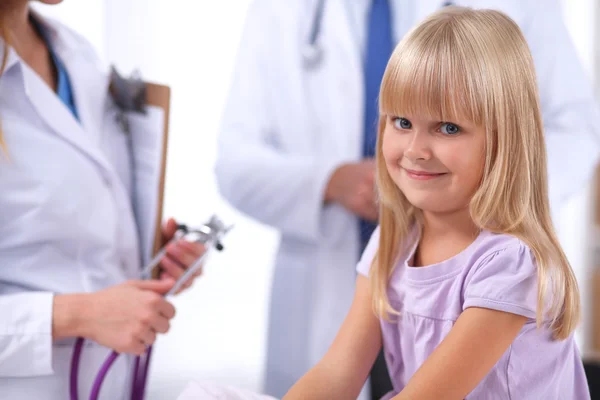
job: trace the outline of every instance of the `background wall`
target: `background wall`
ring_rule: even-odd
[[[165,214],[197,225],[214,213],[237,225],[225,241],[226,250],[212,259],[207,266],[204,276],[193,289],[174,300],[178,312],[168,336],[160,338],[155,349],[149,389],[149,399],[173,399],[190,379],[212,380],[260,391],[264,358],[266,319],[273,258],[279,238],[274,231],[243,217],[227,206],[218,195],[212,168],[215,158],[215,146],[219,123],[245,15],[250,0],[193,1],[172,0],[88,0],[68,1],[55,7],[37,6],[41,11],[65,22],[83,34],[95,45],[103,59],[127,73],[139,67],[146,79],[169,84],[173,90]],[[592,268],[591,251],[591,191],[589,187],[570,200],[559,223],[560,237],[579,278],[584,299],[590,296],[588,284]],[[589,76],[593,77],[598,45],[596,37],[599,1],[593,0],[562,0],[566,22]],[[589,342],[585,334],[589,326],[588,317],[578,333],[578,341],[585,351]]]
[[[593,197],[594,181],[571,199],[565,206],[562,213],[562,220],[557,223],[557,227],[560,240],[575,271],[580,287],[582,300],[583,322],[576,336],[579,346],[584,354],[589,353],[591,344],[592,286],[591,277],[597,263],[593,256],[599,237],[593,224],[595,201]],[[596,83],[600,75],[600,65],[597,57],[600,44],[598,33],[600,17],[600,2],[596,0],[561,0],[565,21],[581,60],[592,84]]]

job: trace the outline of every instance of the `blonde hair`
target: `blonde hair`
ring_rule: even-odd
[[[8,60],[10,47],[12,43],[11,38],[11,32],[8,25],[10,19],[14,17],[14,12],[27,0],[0,0],[0,44],[3,44],[3,49],[1,57],[2,60],[0,66],[0,80],[4,73]],[[3,137],[3,133],[0,118],[0,152],[3,151],[7,154],[6,144]]]
[[[1,57],[0,70],[0,80],[4,73],[8,59],[10,42],[9,39],[9,30],[7,24],[7,14],[4,10],[0,8],[0,39],[4,40],[3,53]],[[0,119],[0,150],[6,153],[7,151],[5,142],[3,136],[3,132]]]
[[[547,316],[551,319],[551,328],[556,339],[565,339],[575,329],[580,315],[579,292],[574,274],[554,232],[549,208],[545,143],[534,65],[527,43],[515,22],[501,12],[489,10],[475,10],[459,7],[447,7],[429,17],[406,36],[396,48],[388,64],[381,84],[379,131],[377,147],[377,182],[380,199],[380,241],[370,274],[371,286],[376,313],[385,318],[398,313],[391,306],[386,292],[389,280],[412,225],[416,223],[417,211],[390,178],[382,154],[382,136],[387,116],[420,115],[444,121],[469,120],[486,130],[485,161],[481,183],[469,204],[470,213],[475,223],[482,229],[515,236],[529,246],[535,258],[538,272],[538,296],[537,321],[539,327]],[[549,304],[545,302],[547,293],[551,294]]]

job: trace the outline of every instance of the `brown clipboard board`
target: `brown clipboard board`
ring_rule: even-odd
[[[160,250],[163,244],[162,229],[163,210],[167,156],[168,152],[169,124],[171,90],[169,86],[162,85],[150,82],[146,82],[146,102],[150,105],[162,108],[164,112],[163,141],[161,160],[161,169],[159,181],[157,199],[158,199],[156,213],[156,228],[154,236],[153,257]],[[158,278],[160,272],[159,268],[155,268],[152,274],[152,278]]]

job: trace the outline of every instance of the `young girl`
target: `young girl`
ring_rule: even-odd
[[[377,178],[380,195],[380,227],[374,234],[359,264],[355,299],[346,320],[326,356],[294,386],[284,399],[345,399],[356,398],[383,343],[394,390],[385,399],[590,399],[580,356],[572,335],[580,315],[579,294],[574,275],[556,238],[549,215],[545,145],[533,61],[525,40],[516,24],[501,12],[451,7],[438,12],[413,30],[397,47],[387,67],[381,88],[379,135],[377,147]]]

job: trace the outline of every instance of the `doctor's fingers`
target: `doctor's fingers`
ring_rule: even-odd
[[[173,279],[178,280],[184,274],[184,269],[178,264],[169,259],[164,259],[162,265],[165,269],[161,275],[161,279]],[[202,267],[201,267],[189,277],[177,291],[175,294],[179,294],[183,291],[189,288],[193,283],[195,279],[202,275]]]
[[[359,170],[359,175],[363,180],[372,182],[373,180],[374,182],[376,167],[376,161],[373,159],[368,159],[360,162],[358,166]]]
[[[126,353],[135,355],[139,356],[143,354],[146,350],[146,346],[144,342],[140,338],[136,337],[132,337],[123,344],[123,345],[114,349],[119,353]]]
[[[189,267],[199,259],[205,252],[205,248],[202,244],[198,243],[191,243],[184,240],[180,240],[175,243],[171,243],[171,244],[167,246],[167,256],[178,263],[185,268]]]
[[[188,289],[192,286],[195,281],[195,279],[201,276],[203,272],[203,268],[201,268],[193,274],[192,275],[177,291],[175,294],[177,295]],[[163,271],[160,278],[163,279],[172,279],[172,278],[168,273]]]
[[[148,291],[144,295],[143,299],[135,315],[138,320],[148,325],[152,324],[158,317],[172,319],[175,315],[176,311],[174,306],[163,295]],[[160,282],[159,280],[153,280],[150,282]]]
[[[147,322],[157,321],[156,318],[166,318],[167,321],[171,319],[175,316],[176,312],[175,307],[169,302],[163,298],[160,302],[156,303],[155,307],[156,313],[153,318],[152,318]]]
[[[361,185],[358,189],[358,195],[365,206],[372,207],[377,207],[377,192],[375,186],[369,185]]]
[[[159,312],[154,312],[148,316],[137,321],[134,326],[134,335],[141,339],[146,339],[149,337],[146,331],[150,331],[154,334],[159,333],[167,333],[170,328],[169,318],[166,317]],[[146,340],[144,343],[149,344]]]
[[[153,344],[156,340],[156,332],[150,328],[146,327],[146,328],[136,333],[136,337],[146,346],[149,346]]]
[[[206,249],[204,245],[204,244],[196,242],[191,242],[184,239],[180,239],[176,244],[184,251],[188,251],[186,252],[190,253],[195,256],[196,259],[203,255],[205,253]]]
[[[361,216],[364,219],[368,221],[375,222],[378,220],[379,211],[378,208],[374,207],[368,207],[363,213]]]
[[[150,324],[142,324],[145,329],[153,332],[154,333],[159,333],[163,334],[167,333],[170,329],[170,325],[169,318],[159,315],[152,320]]]
[[[201,270],[198,272],[193,274],[193,276],[186,281],[178,291],[177,294],[178,294],[190,288],[193,284],[196,278],[200,276],[202,274],[202,270]]]
[[[183,275],[185,271],[185,267],[177,261],[172,258],[168,255],[161,260],[160,264],[163,270],[171,277],[175,280],[177,280]]]
[[[363,194],[362,199],[359,215],[364,219],[369,221],[373,221],[377,220],[379,212],[379,208],[376,200],[376,196],[368,194]]]

